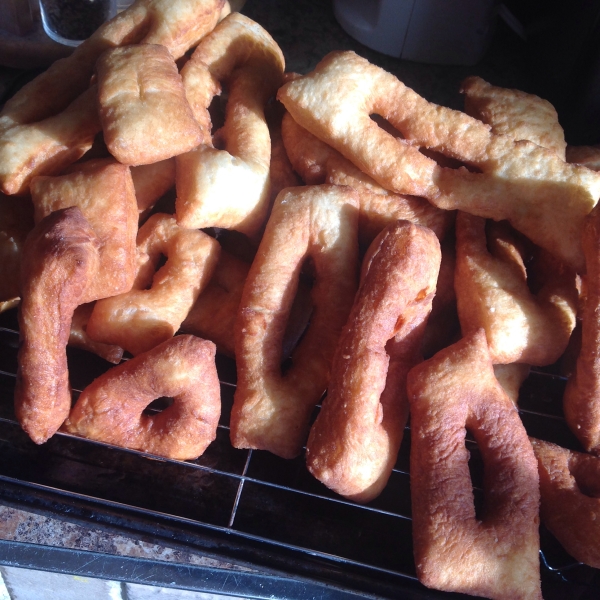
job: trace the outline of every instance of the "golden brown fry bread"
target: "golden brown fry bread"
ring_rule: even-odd
[[[257,23],[238,13],[231,13],[199,44],[191,58],[181,70],[187,96],[197,120],[210,134],[211,128],[208,108],[214,95],[220,92],[221,82],[228,88],[228,96],[224,126],[216,133],[213,141],[208,137],[204,144],[196,150],[178,157],[176,214],[179,224],[185,227],[198,228],[214,226],[237,230],[250,236],[256,235],[266,220],[269,206],[269,169],[271,153],[271,144],[264,111],[267,100],[273,96],[281,83],[284,69],[284,59],[281,50],[269,34]]]
[[[564,160],[566,145],[563,129],[559,123],[557,112],[551,103],[537,96],[518,90],[495,86],[476,76],[471,76],[462,81],[460,90],[465,96],[465,113],[491,126],[491,131],[495,134],[505,134],[516,140],[529,140],[554,152]]]
[[[284,458],[292,458],[299,454],[308,434],[310,415],[325,390],[330,375],[331,363],[340,332],[348,317],[357,287],[358,253],[357,233],[358,203],[354,189],[325,185],[290,188],[282,191],[277,198],[246,283],[236,323],[236,340],[237,384],[229,429],[234,447],[264,449]],[[282,344],[287,320],[297,288],[301,269],[308,258],[312,259],[316,274],[312,294],[314,310],[310,325],[291,357],[291,367],[282,375]]]
[[[531,438],[532,445],[538,460],[541,498],[541,514],[542,522],[568,552],[577,560],[595,568],[600,568],[600,459],[590,455],[573,451],[545,441]]]
[[[366,248],[386,226],[398,220],[406,220],[431,228],[441,240],[453,223],[453,213],[436,208],[425,199],[394,193],[384,189],[330,146],[323,142],[296,123],[287,112],[282,119],[282,135],[286,150],[294,168],[307,184],[329,183],[339,185],[349,185],[359,192],[360,207],[359,218],[359,240]]]
[[[351,313],[341,335],[334,357],[328,391],[307,442],[306,457],[308,470],[319,480],[337,493],[359,502],[367,502],[378,496],[387,483],[396,460],[409,410],[406,388],[406,377],[409,370],[422,359],[420,352],[425,324],[431,309],[441,258],[439,241],[432,231],[404,220],[385,228],[370,247],[363,278]]]
[[[408,375],[408,391],[411,415],[410,475],[415,563],[419,580],[428,587],[497,599],[541,599],[539,561],[539,485],[536,459],[517,411],[495,378],[484,332],[480,331],[441,351],[431,359],[415,367]],[[476,515],[465,438],[466,430],[474,437],[484,462],[484,507],[482,516]]]
[[[18,354],[18,367],[15,389],[15,413],[20,424],[35,443],[40,444],[46,441],[56,432],[68,415],[71,405],[71,399],[66,352],[73,312],[80,303],[98,270],[98,240],[77,206],[54,212],[35,226],[27,238],[23,249],[21,275],[21,301],[19,309],[20,344]]]
[[[131,289],[136,274],[136,242],[138,214],[134,188],[129,168],[114,161],[102,159],[80,164],[69,173],[61,176],[36,176],[31,183],[31,195],[34,206],[34,219],[38,222],[55,210],[72,206],[78,206],[100,241],[100,267],[98,273],[83,299],[82,303],[123,293]]]
[[[126,293],[100,300],[95,305],[87,325],[87,333],[95,341],[119,346],[136,355],[148,350],[173,336],[193,305],[202,289],[208,284],[217,263],[220,247],[217,241],[201,231],[184,229],[178,226],[171,215],[156,213],[150,217],[140,229],[137,238],[137,273],[132,289]],[[157,270],[162,255],[167,257],[166,263]]]
[[[581,346],[574,371],[568,379],[563,398],[563,407],[565,418],[571,430],[588,452],[600,453],[600,357],[598,350],[600,343],[600,259],[600,209],[594,209],[588,218],[584,229],[583,246],[586,258],[586,274],[583,279],[581,315]]]
[[[508,219],[515,228],[574,268],[583,269],[584,263],[580,238],[584,219],[600,198],[600,174],[578,165],[567,164],[555,153],[531,142],[491,133],[489,126],[463,113],[430,103],[400,82],[397,78],[351,52],[334,52],[326,56],[312,73],[287,83],[280,88],[278,97],[299,124],[336,149],[385,188],[396,193],[423,196],[440,208],[460,210],[495,220]],[[419,151],[420,146],[458,160],[479,172],[443,167]],[[402,134],[404,139],[395,137],[376,124],[369,116],[374,113],[382,116]]]
[[[68,343],[69,346],[74,347],[91,352],[99,356],[108,362],[118,364],[122,359],[124,352],[123,348],[113,345],[105,344],[97,342],[91,339],[87,333],[87,326],[94,304],[92,303],[87,303],[77,307],[74,312],[73,315]]]
[[[133,181],[140,219],[144,219],[155,204],[163,195],[175,186],[175,159],[171,158],[153,164],[131,167],[131,173]]]
[[[156,44],[134,44],[105,51],[99,58],[96,65],[99,111],[105,142],[110,153],[120,162],[127,165],[146,165],[170,158],[193,149],[204,140],[206,133],[202,132],[192,113],[175,60],[166,47]]]
[[[493,362],[504,364],[516,362],[539,366],[551,365],[563,354],[575,325],[578,298],[575,273],[565,268],[554,271],[539,291],[533,293],[528,285],[528,274],[523,260],[529,257],[519,248],[518,239],[506,223],[489,223],[486,235],[486,219],[459,212],[456,222],[457,253],[455,286],[458,312],[463,335],[470,335],[481,328],[485,329]]]
[[[29,198],[15,197],[8,197],[0,193],[0,280],[2,284],[0,288],[0,303],[8,302],[19,297],[19,277],[22,251],[25,240],[34,225],[33,216],[33,207]]]
[[[580,164],[586,166],[586,167],[595,171],[600,171],[600,145],[592,146],[578,146],[568,145],[566,149],[566,158],[567,162]]]
[[[146,43],[164,45],[176,59],[182,56],[213,28],[220,17],[223,0],[137,0],[134,4],[103,25],[89,38],[79,45],[71,55],[54,63],[50,68],[26,85],[7,102],[0,113],[0,190],[7,194],[25,193],[31,175],[52,174],[78,159],[91,145],[94,135],[101,130],[95,99],[97,92],[95,88],[88,89],[97,58],[104,50],[124,44]]]
[[[220,387],[215,364],[215,347],[213,343],[193,336],[181,335],[170,339],[149,351],[110,369],[84,389],[64,425],[64,430],[83,437],[174,459],[186,460],[198,458],[215,438],[221,408]],[[152,401],[162,397],[173,398],[173,404],[158,414],[150,415],[142,413]]]

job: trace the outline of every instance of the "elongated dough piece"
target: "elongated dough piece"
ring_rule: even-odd
[[[541,599],[539,552],[539,481],[536,458],[520,418],[513,404],[495,378],[484,331],[480,331],[437,353],[433,358],[415,367],[407,376],[411,415],[411,444],[410,467],[414,554],[418,578],[428,587],[500,600]],[[467,431],[475,438],[484,463],[484,506],[482,515],[476,515],[465,438]]]
[[[67,417],[71,407],[71,398],[66,351],[73,313],[85,295],[86,289],[98,270],[98,240],[77,206],[53,212],[36,226],[28,236],[23,249],[21,279],[21,302],[19,308],[19,324],[20,342],[18,354],[18,366],[15,389],[15,413],[20,424],[35,443],[40,444],[48,440],[58,429]]]
[[[236,323],[236,342],[237,383],[230,423],[231,439],[234,447],[264,449],[284,458],[293,458],[299,454],[308,434],[310,416],[326,388],[330,375],[331,363],[340,332],[349,314],[357,287],[358,263],[357,218],[358,202],[355,191],[347,187],[324,185],[289,188],[282,191],[277,198],[244,289]],[[283,337],[303,264],[308,258],[312,259],[316,276],[311,293],[315,309],[310,324],[302,340],[291,356],[291,366],[283,375],[281,370]]]
[[[282,82],[284,67],[283,54],[273,38],[257,23],[238,13],[231,13],[198,45],[191,58],[181,70],[187,95],[197,120],[210,133],[211,127],[208,109],[214,95],[220,93],[222,83],[228,91],[224,126],[196,150],[179,156],[176,180],[177,193],[176,212],[178,223],[184,227],[199,228],[214,226],[236,230],[255,237],[266,221],[269,205],[269,172],[271,153],[270,135],[265,115],[265,106]]]
[[[334,52],[327,55],[310,74],[284,84],[278,92],[278,98],[298,123],[337,150],[385,188],[395,192],[425,197],[439,208],[460,210],[495,220],[508,219],[516,229],[575,269],[583,270],[584,262],[580,239],[584,219],[600,199],[600,174],[578,165],[568,164],[554,152],[526,140],[516,141],[509,136],[492,134],[489,126],[463,113],[428,102],[393,76],[352,52]],[[460,161],[472,169],[442,167],[421,152],[422,147]],[[388,121],[402,134],[403,140],[395,137],[376,124],[370,117],[374,112]]]
[[[384,228],[369,249],[361,284],[351,313],[341,335],[334,357],[330,382],[318,416],[310,432],[306,450],[307,467],[314,476],[334,491],[355,501],[366,502],[376,497],[386,484],[396,460],[408,416],[409,407],[406,392],[406,377],[410,369],[421,360],[421,344],[435,289],[441,258],[439,241],[432,231],[404,220]]]

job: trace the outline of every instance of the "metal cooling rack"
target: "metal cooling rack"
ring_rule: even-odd
[[[13,417],[13,397],[18,339],[15,310],[0,314],[0,496],[6,502],[105,527],[194,547],[210,556],[248,566],[263,573],[273,573],[299,581],[328,585],[327,590],[380,598],[446,598],[456,596],[424,589],[416,580],[412,554],[409,466],[410,431],[407,427],[395,469],[382,495],[364,507],[335,495],[307,472],[303,457],[289,461],[261,451],[237,450],[230,445],[228,421],[235,388],[235,364],[229,359],[217,356],[223,406],[217,437],[202,457],[194,461],[174,461],[58,433],[41,447],[32,443]],[[522,389],[519,409],[529,434],[577,449],[577,442],[567,429],[561,414],[562,378],[538,371],[529,377]],[[579,564],[566,554],[549,533],[542,529],[542,573],[545,598],[584,597],[600,587],[599,571]],[[110,365],[92,354],[69,348],[68,353],[71,381],[75,395]],[[479,496],[482,467],[476,445],[467,439],[475,494]]]

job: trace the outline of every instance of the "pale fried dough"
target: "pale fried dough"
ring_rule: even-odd
[[[411,439],[410,472],[414,553],[418,579],[429,587],[501,600],[518,599],[541,600],[539,552],[539,482],[536,459],[517,411],[495,378],[484,332],[480,331],[441,351],[432,358],[413,369],[407,377],[411,416]],[[482,515],[476,515],[465,437],[467,431],[474,437],[484,462],[484,506]]]
[[[600,198],[600,174],[581,166],[566,163],[555,153],[531,142],[491,133],[489,126],[463,113],[430,103],[400,82],[397,78],[351,52],[333,52],[326,56],[312,73],[287,83],[278,91],[278,97],[298,123],[340,152],[385,188],[395,192],[423,196],[442,209],[460,209],[473,214],[498,220],[508,219],[514,227],[576,269],[585,268],[580,238],[584,219]],[[480,172],[442,167],[419,151],[420,146],[460,161]],[[389,121],[405,138],[400,139],[383,130],[369,117],[374,112]]]
[[[123,348],[113,345],[101,343],[91,339],[87,333],[87,324],[94,305],[93,303],[87,303],[79,306],[74,310],[68,343],[69,346],[77,348],[94,353],[110,363],[117,364],[122,360],[124,352]]]
[[[35,211],[34,216],[36,223],[55,210],[72,206],[78,206],[94,231],[100,242],[100,269],[92,284],[88,289],[82,303],[123,293],[131,289],[136,273],[136,238],[138,226],[138,212],[133,184],[129,168],[112,160],[99,160],[73,166],[70,173],[60,176],[41,176],[33,178],[30,188]]]
[[[231,441],[235,447],[264,449],[285,458],[297,456],[306,440],[311,413],[327,386],[333,354],[342,328],[349,314],[357,287],[358,263],[357,219],[358,203],[355,190],[345,187],[325,185],[289,188],[281,192],[276,201],[246,283],[236,323],[236,358],[238,378],[230,424]],[[311,294],[315,308],[310,325],[291,357],[291,367],[283,374],[281,370],[283,337],[302,266],[310,256],[316,275]]]
[[[95,341],[119,346],[136,355],[148,350],[173,336],[177,331],[203,288],[207,285],[217,264],[220,248],[216,240],[201,231],[184,229],[178,226],[171,215],[156,213],[149,218],[139,230],[137,238],[137,270],[133,289],[123,294],[99,300],[95,305],[87,325],[87,333]],[[167,256],[167,262],[159,267],[161,256]]]
[[[405,221],[399,221],[385,228],[370,247],[363,268],[364,274],[349,318],[343,330],[333,359],[332,372],[326,397],[308,438],[306,456],[308,470],[320,481],[339,494],[359,502],[367,502],[378,496],[387,483],[396,460],[409,410],[406,388],[406,377],[409,370],[422,359],[420,353],[424,330],[434,294],[441,258],[439,241],[431,230]]]
[[[274,95],[282,80],[284,68],[283,54],[273,39],[260,25],[238,13],[233,13],[227,17],[199,44],[191,58],[181,70],[187,96],[198,122],[211,131],[208,109],[213,96],[219,92],[222,83],[227,87],[228,95],[224,127],[217,132],[213,143],[209,137],[201,148],[178,157],[176,216],[179,224],[185,227],[198,228],[213,226],[233,229],[254,237],[265,223],[269,206],[269,171],[271,148],[269,133],[264,112],[267,100]]]
[[[193,115],[185,94],[183,83],[174,59],[166,47],[156,44],[135,44],[105,51],[96,62],[99,112],[106,146],[111,154],[120,162],[127,165],[145,165],[168,159],[193,149],[206,138]]]
[[[548,442],[531,438],[532,445],[538,460],[540,479],[541,503],[541,517],[544,524],[563,546],[575,559],[595,568],[600,568],[600,459],[587,454],[570,450]]]
[[[555,270],[536,294],[528,286],[528,275],[524,262],[529,257],[520,251],[514,234],[501,224],[491,223],[486,236],[486,219],[459,212],[456,222],[457,254],[455,288],[459,318],[463,335],[470,335],[481,328],[485,329],[493,362],[504,364],[516,362],[539,366],[551,365],[563,354],[575,325],[578,299],[575,273],[565,268]]]
[[[293,166],[307,184],[329,183],[339,185],[349,185],[359,192],[360,207],[359,218],[359,240],[366,248],[387,225],[397,220],[406,220],[431,228],[441,240],[453,223],[453,216],[451,212],[438,209],[422,198],[393,193],[381,187],[372,178],[361,171],[339,153],[295,122],[287,112],[282,119],[282,134],[285,146]]]
[[[137,0],[134,4],[103,25],[89,38],[79,45],[71,55],[52,64],[49,68],[26,85],[7,102],[0,113],[0,190],[7,194],[25,193],[31,174],[52,174],[79,158],[91,145],[94,135],[101,130],[95,101],[96,91],[94,87],[89,89],[96,60],[104,50],[124,44],[144,43],[165,45],[175,59],[180,57],[214,27],[221,15],[224,0]]]
[[[65,430],[80,436],[179,460],[196,459],[215,438],[221,408],[220,387],[215,364],[215,347],[213,343],[193,336],[176,336],[147,352],[108,370],[83,390],[64,425]],[[173,398],[173,404],[156,415],[143,414],[144,409],[154,400],[163,397]]]
[[[559,122],[557,111],[550,102],[535,95],[518,90],[495,86],[476,76],[470,76],[462,82],[460,91],[465,95],[465,112],[491,126],[492,133],[505,134],[517,140],[529,140],[554,152],[564,160],[566,145],[564,131]]]
[[[142,220],[146,218],[149,212],[160,198],[175,186],[175,159],[171,158],[152,164],[132,167],[131,171],[140,218]]]
[[[15,389],[15,413],[20,424],[34,442],[40,444],[46,441],[56,432],[68,415],[71,405],[71,399],[66,352],[73,312],[80,303],[98,270],[98,240],[77,206],[54,212],[38,224],[28,236],[23,250],[21,277],[21,302],[19,308],[19,325],[20,341],[18,355],[18,366]]]

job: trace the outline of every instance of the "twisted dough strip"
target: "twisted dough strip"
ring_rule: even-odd
[[[408,375],[408,391],[411,415],[410,475],[415,563],[419,580],[429,587],[501,600],[518,599],[541,600],[539,555],[539,480],[536,460],[525,430],[516,409],[495,378],[484,331],[480,331],[439,352],[431,359],[415,367]],[[475,438],[484,461],[484,508],[482,516],[476,515],[465,438],[467,430]]]
[[[217,264],[220,248],[217,241],[201,231],[181,229],[171,215],[156,213],[140,228],[137,239],[138,255],[138,272],[132,290],[123,294],[99,300],[95,305],[87,325],[88,335],[95,341],[120,346],[135,355],[150,349],[174,335],[196,300],[201,290],[207,285]],[[167,256],[167,262],[155,272],[161,256]]]
[[[595,568],[600,568],[600,460],[594,456],[570,450],[548,442],[532,438],[531,442],[538,461],[541,497],[541,516],[544,524],[564,547],[575,559]]]
[[[66,348],[70,333],[72,316],[98,269],[98,239],[77,206],[53,212],[38,224],[27,237],[23,250],[21,272],[21,301],[19,309],[19,322],[20,342],[18,354],[18,366],[15,390],[15,413],[22,427],[35,443],[41,444],[52,436],[68,416],[71,406],[71,394],[69,382]]]
[[[298,123],[332,146],[388,190],[425,197],[441,209],[456,209],[496,220],[508,219],[514,227],[576,269],[584,269],[584,262],[580,238],[584,219],[600,198],[600,174],[581,166],[566,163],[554,152],[525,140],[516,141],[508,135],[493,135],[489,126],[463,113],[428,102],[393,76],[351,52],[333,52],[326,56],[312,73],[287,83],[279,89],[278,98]],[[481,172],[442,167],[419,151],[419,147],[435,150],[448,157],[458,160]],[[374,112],[389,121],[404,136],[401,140],[383,130],[369,117]]]
[[[409,370],[422,359],[420,353],[424,330],[434,296],[441,258],[439,241],[431,230],[405,221],[399,221],[384,230],[371,246],[363,267],[364,275],[351,313],[341,335],[334,357],[328,391],[308,439],[306,460],[309,471],[319,480],[338,493],[359,502],[366,502],[376,497],[386,484],[396,460],[408,416],[409,407],[406,392],[406,377]]]
[[[190,335],[181,335],[170,339],[149,351],[108,370],[83,390],[64,425],[64,430],[83,437],[174,459],[186,460],[198,458],[215,438],[221,408],[220,387],[215,364],[215,347],[213,343]],[[156,415],[143,414],[144,409],[154,400],[163,397],[173,398],[173,404]]]
[[[542,366],[553,364],[565,351],[575,325],[578,298],[575,273],[559,265],[550,273],[539,290],[533,292],[528,284],[528,273],[514,232],[499,224],[490,223],[487,235],[485,219],[458,211],[456,222],[456,291],[458,312],[463,335],[469,335],[481,328],[485,329],[493,363],[507,364],[513,362]]]
[[[264,223],[269,206],[269,171],[271,152],[270,136],[264,112],[267,100],[274,95],[282,80],[284,68],[284,60],[281,50],[269,34],[254,21],[238,13],[231,13],[199,45],[181,72],[186,90],[186,95],[197,120],[210,135],[211,128],[208,108],[214,95],[219,93],[222,81],[228,86],[228,96],[224,127],[215,134],[215,148],[209,134],[202,147],[178,157],[176,185],[177,191],[176,212],[178,223],[184,227],[199,228],[214,226],[237,230],[254,237]]]
[[[277,198],[244,289],[236,323],[235,352],[238,378],[230,424],[231,439],[234,447],[265,449],[284,458],[292,458],[298,455],[307,437],[311,413],[325,390],[330,374],[331,362],[340,333],[350,311],[355,294],[358,264],[357,217],[358,203],[354,189],[324,185],[290,188],[282,191]],[[311,294],[315,308],[307,331],[292,355],[292,365],[284,375],[281,371],[283,336],[303,264],[308,257],[312,258],[316,275]]]
[[[22,194],[26,192],[29,180],[34,174],[50,174],[75,161],[90,148],[95,135],[101,131],[96,104],[96,88],[90,85],[96,59],[104,50],[125,44],[146,43],[166,46],[174,58],[179,58],[217,25],[225,0],[137,0],[134,4],[103,25],[67,57],[56,62],[13,96],[5,105],[0,115],[0,189],[7,194]]]

